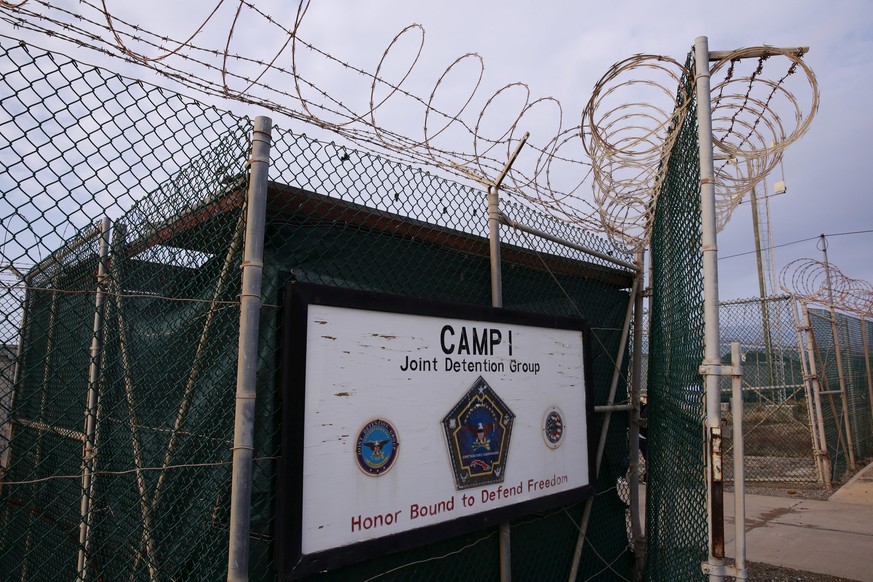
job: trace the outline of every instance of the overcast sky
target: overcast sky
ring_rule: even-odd
[[[374,72],[385,49],[405,26],[419,22],[427,33],[412,86],[425,100],[439,75],[458,57],[472,51],[484,59],[483,93],[490,94],[508,83],[521,80],[531,88],[531,98],[554,97],[561,102],[566,125],[577,124],[596,82],[613,64],[636,53],[659,54],[683,61],[698,35],[708,36],[711,51],[767,44],[781,47],[810,46],[806,61],[817,75],[821,97],[820,109],[808,134],[786,151],[783,165],[765,183],[772,194],[774,183],[784,179],[789,192],[769,199],[776,271],[791,260],[804,257],[822,258],[816,240],[790,244],[829,233],[829,258],[845,275],[873,282],[873,232],[849,235],[844,233],[873,230],[873,205],[866,171],[873,161],[866,148],[873,129],[873,7],[869,0],[800,1],[666,2],[535,2],[511,0],[443,1],[429,4],[394,0],[321,0],[310,5],[299,36],[323,50],[362,69]],[[720,299],[750,297],[758,294],[750,206],[743,203],[719,237]],[[106,3],[112,12],[140,23],[145,30],[162,31],[175,38],[188,37],[214,8],[218,0],[186,2],[182,13],[179,1],[135,2],[113,0]],[[268,57],[277,51],[282,39],[243,19],[234,31],[233,45],[239,53]],[[223,49],[237,3],[227,2],[198,38],[197,43]],[[339,93],[348,84],[351,96],[366,100],[370,95],[348,71],[324,71],[319,84]],[[292,21],[296,3],[258,0],[257,6],[277,20]],[[58,46],[39,34],[18,30],[2,21],[0,33],[32,41],[39,46]],[[383,114],[379,121],[401,132],[408,121],[399,109],[393,119]],[[275,120],[289,129],[312,134],[312,129],[295,120]],[[108,61],[108,67],[132,76],[138,68],[118,61]],[[251,116],[266,113],[255,107],[223,104]],[[463,92],[467,78],[456,88],[449,81],[440,95]],[[68,54],[87,56],[89,62],[98,62],[98,55],[67,49]],[[421,122],[410,121],[409,134],[421,133]],[[148,81],[158,81],[154,74],[140,72]],[[413,44],[396,54],[408,54]]]

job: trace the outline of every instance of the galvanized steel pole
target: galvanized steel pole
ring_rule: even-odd
[[[832,493],[829,477],[830,470],[825,471],[825,457],[827,457],[827,450],[820,440],[821,434],[818,429],[818,422],[821,418],[821,406],[819,392],[818,379],[815,372],[814,350],[812,344],[811,329],[807,327],[809,318],[804,305],[804,315],[802,319],[798,312],[799,302],[792,298],[792,315],[795,321],[801,369],[803,375],[806,394],[807,408],[810,425],[809,427],[813,443],[813,452],[816,465],[816,469],[820,484],[826,487],[828,494]]]
[[[246,208],[246,229],[240,304],[240,322],[232,479],[228,568],[228,582],[247,582],[249,574],[249,544],[251,513],[251,493],[256,386],[261,298],[265,220],[272,123],[270,118],[258,116],[254,122],[249,184]]]
[[[745,518],[746,514],[745,495],[744,441],[743,426],[744,404],[742,390],[742,374],[740,342],[731,342],[732,374],[732,389],[731,400],[733,423],[733,447],[735,522],[735,560],[734,571],[730,573],[738,580],[748,580],[746,554]]]
[[[144,466],[142,438],[137,413],[136,392],[132,374],[133,360],[128,349],[127,326],[124,317],[125,307],[121,283],[122,278],[121,265],[122,250],[126,243],[126,230],[123,224],[116,224],[113,234],[112,246],[114,251],[114,256],[109,268],[110,278],[110,291],[115,297],[115,316],[117,329],[119,353],[128,411],[128,420],[139,501],[143,524],[140,551],[143,545],[146,552],[138,551],[131,572],[138,571],[140,561],[145,558],[150,582],[158,582],[160,574],[156,557],[154,537],[153,508],[150,504],[149,487],[143,470]],[[112,321],[111,310],[108,319]]]
[[[93,327],[93,334],[91,340],[87,402],[85,412],[83,457],[82,470],[82,495],[80,503],[79,548],[77,560],[77,580],[85,580],[87,575],[90,540],[90,528],[92,520],[93,488],[93,477],[96,451],[95,442],[99,388],[104,332],[104,316],[108,267],[110,219],[105,217],[101,220],[99,246],[99,258]]]
[[[499,188],[505,176],[530,135],[526,132],[517,146],[514,152],[493,184],[489,185],[487,198],[489,223],[491,271],[492,307],[503,307],[502,294],[502,278],[500,248],[500,224],[501,214],[499,204]],[[509,582],[511,578],[511,547],[510,526],[508,522],[499,524],[500,575],[502,582]]]
[[[499,185],[496,183],[488,187],[488,205],[490,240],[491,279],[492,299],[492,307],[502,307],[502,279],[500,245],[500,235]],[[510,525],[507,521],[500,524],[498,529],[499,537],[500,582],[509,582],[511,578],[511,538]]]
[[[855,471],[856,467],[854,448],[854,443],[847,403],[846,381],[843,366],[841,348],[831,281],[829,264],[827,252],[827,241],[825,235],[821,234],[820,239],[824,262],[828,295],[829,306],[835,354],[835,360],[838,373],[842,411],[846,438],[848,458],[848,467],[850,471]]]
[[[502,215],[499,202],[499,187],[529,137],[529,132],[526,132],[522,138],[501,172],[494,182],[489,185],[487,199],[488,208],[491,273],[492,307],[502,307],[502,279],[500,245],[500,226]]]
[[[643,315],[644,291],[643,287],[644,275],[644,249],[639,249],[636,258],[638,269],[636,276],[639,282],[634,302],[633,323],[633,351],[631,375],[631,400],[633,411],[630,418],[629,435],[629,493],[632,546],[634,557],[634,580],[642,580],[645,568],[647,546],[641,521],[640,484],[640,473],[639,469],[641,422],[642,345],[644,324]]]
[[[870,353],[867,326],[866,317],[862,315],[860,318],[860,323],[863,349],[864,353],[865,365],[868,390],[869,395],[868,399],[871,407],[871,418],[873,418],[873,371],[871,369]]]
[[[492,306],[497,307],[502,307],[502,282],[500,240],[499,186],[494,185],[489,185],[487,199],[488,204],[490,253],[491,285]]]
[[[818,430],[820,450],[815,451],[822,463],[822,470],[824,474],[824,484],[828,495],[833,491],[832,478],[832,468],[828,450],[826,433],[824,425],[821,398],[821,384],[817,372],[817,367],[815,353],[815,342],[807,304],[802,304],[803,327],[805,331],[809,365],[809,376],[812,386],[816,416],[816,426]]]
[[[708,539],[708,559],[704,567],[708,574],[711,582],[723,580],[725,570],[724,547],[722,452],[721,447],[720,382],[720,355],[716,209],[715,198],[711,98],[708,39],[702,35],[695,40],[695,73],[697,116],[699,139],[700,190],[702,219],[702,246],[704,293],[704,360],[701,370],[704,380],[706,399],[705,437]]]
[[[769,386],[773,386],[777,383],[774,380],[774,351],[769,319],[769,309],[766,285],[764,277],[759,218],[758,213],[758,201],[755,187],[753,185],[750,191],[750,200],[758,277],[765,348]],[[747,166],[751,176],[751,164],[747,159]]]
[[[512,228],[556,243],[582,252],[601,259],[605,261],[632,271],[636,273],[641,268],[636,264],[616,258],[607,254],[554,235],[522,223],[510,218],[504,213],[499,213],[501,223]]]

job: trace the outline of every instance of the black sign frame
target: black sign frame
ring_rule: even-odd
[[[304,283],[290,282],[285,287],[281,313],[281,336],[279,368],[279,394],[281,398],[281,453],[278,461],[275,527],[276,541],[275,562],[283,580],[291,580],[391,553],[423,545],[502,523],[530,514],[581,501],[595,494],[595,449],[593,390],[589,323],[583,319],[532,313],[500,308],[445,302]],[[579,331],[582,335],[583,369],[586,408],[588,484],[569,490],[461,517],[448,521],[327,550],[308,554],[302,552],[302,512],[304,451],[297,444],[304,442],[304,418],[308,309],[313,304],[392,313],[464,319],[494,323]]]

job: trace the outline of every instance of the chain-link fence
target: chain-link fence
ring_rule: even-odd
[[[873,428],[871,402],[873,398],[873,378],[870,371],[871,362],[870,335],[873,328],[867,319],[826,309],[803,305],[802,310],[810,332],[808,343],[815,361],[815,385],[817,404],[813,409],[819,428],[819,446],[827,455],[831,480],[835,485],[842,481],[858,467],[873,456]]]
[[[0,576],[5,580],[216,580],[226,576],[228,547],[240,278],[244,239],[250,122],[176,94],[4,38],[0,43],[0,217],[2,221],[0,309]],[[290,280],[482,305],[491,304],[485,194],[373,155],[274,129],[265,236],[250,540],[252,580],[275,580],[275,506],[281,405],[276,392],[282,288]],[[588,318],[591,326],[594,405],[607,403],[629,298],[632,274],[580,252],[507,229],[502,240],[504,306],[530,312]],[[579,580],[628,579],[632,559],[625,530],[625,507],[614,487],[627,466],[626,417],[613,413],[582,555]],[[499,566],[497,529],[480,531],[315,576],[330,579],[496,578]],[[580,535],[581,503],[512,521],[512,568],[517,579],[566,579]],[[503,211],[514,219],[585,246],[609,252],[603,240],[510,202]],[[624,366],[614,402],[627,401]],[[595,416],[593,434],[599,434],[603,416]]]
[[[740,342],[742,352],[746,481],[756,485],[786,488],[811,488],[830,491],[872,456],[871,403],[873,396],[873,375],[870,371],[870,324],[865,318],[800,304],[790,296],[722,302],[720,315],[723,362],[729,365],[731,341]],[[730,378],[723,378],[723,423],[729,428],[732,422],[731,409],[727,404],[731,394]],[[726,480],[733,478],[732,435],[728,432],[724,471]]]
[[[748,482],[765,486],[818,488],[821,482],[817,471],[809,393],[804,372],[803,353],[794,298],[786,296],[723,302],[720,308],[720,319],[723,362],[730,366],[730,342],[740,342],[743,374],[745,477]],[[722,409],[724,426],[732,427],[732,411],[728,403],[732,393],[731,379],[725,376],[722,380],[723,405]],[[733,481],[733,434],[726,428],[724,467],[726,481]]]
[[[11,435],[2,450],[2,500],[0,504],[0,569],[7,580],[102,579],[216,579],[222,575],[227,534],[221,523],[220,501],[230,479],[229,446],[233,423],[233,356],[236,341],[240,213],[249,123],[185,98],[60,56],[4,40],[0,57],[0,125],[2,257],[7,283],[2,290],[2,340],[16,349],[18,357],[3,368],[15,378],[2,392],[4,433]]]
[[[287,131],[274,129],[270,191],[268,196],[265,247],[264,298],[277,297],[288,280],[480,305],[491,304],[488,240],[481,237],[488,229],[483,194],[365,153],[310,140]],[[627,303],[630,275],[602,264],[582,263],[583,254],[515,232],[505,232],[503,250],[503,306],[530,312],[585,317],[592,321],[595,365],[595,402],[606,402]],[[498,542],[495,530],[475,533],[326,573],[325,579],[365,579],[393,571],[392,579],[432,578],[497,577]],[[606,526],[589,528],[580,576],[583,580],[595,574],[605,579],[625,577],[631,560],[624,528],[624,506],[614,489],[626,455],[626,420],[612,423],[592,521]],[[578,535],[581,505],[573,505],[546,514],[526,517],[512,523],[512,571],[519,578],[566,578]],[[253,537],[265,542],[253,544],[253,563],[271,567],[273,516],[268,509],[276,505],[271,466],[255,473],[255,507],[265,509],[253,523]],[[514,219],[592,247],[605,249],[602,241],[511,203],[504,208]],[[281,427],[271,421],[270,404],[264,400],[258,457],[274,458]],[[278,335],[264,334],[262,350],[264,383],[275,374]],[[276,326],[275,306],[265,310],[262,329]]]
[[[647,386],[648,400],[648,443],[646,532],[649,543],[648,574],[650,580],[702,580],[701,564],[707,557],[707,524],[704,480],[703,413],[703,381],[698,371],[704,356],[703,331],[703,280],[701,252],[701,218],[699,188],[699,147],[695,108],[692,102],[682,123],[657,202],[652,238],[652,285]],[[680,91],[680,99],[689,92]]]

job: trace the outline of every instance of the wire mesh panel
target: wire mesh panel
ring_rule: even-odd
[[[699,195],[699,151],[695,110],[692,104],[685,118],[671,156],[657,204],[652,239],[652,288],[647,386],[648,390],[648,443],[646,531],[649,544],[647,573],[650,580],[702,580],[701,564],[707,557],[706,499],[704,486],[703,407],[703,381],[698,370],[703,360],[703,287],[701,249],[701,219]]]
[[[234,357],[237,336],[241,214],[249,122],[155,87],[3,39],[0,82],[0,219],[3,225],[0,262],[4,269],[0,323],[5,356],[3,360],[0,519],[0,575],[4,580],[109,579],[217,579],[225,572],[227,536],[219,505],[229,487],[233,419]],[[108,257],[100,259],[100,241],[110,242],[110,234],[95,227],[103,215],[113,223]]]
[[[871,332],[873,328],[870,321],[866,318],[843,314],[839,321],[846,339],[847,363],[849,391],[849,406],[852,419],[852,428],[857,449],[857,457],[859,464],[873,457],[873,385],[873,375],[870,345]]]
[[[265,248],[265,298],[277,297],[288,280],[480,305],[491,304],[490,273],[486,207],[484,194],[426,173],[338,145],[315,142],[289,132],[274,129]],[[558,245],[506,230],[503,234],[503,306],[524,311],[588,318],[592,325],[595,402],[605,403],[616,359],[631,278],[630,274]],[[484,579],[498,577],[498,539],[494,528],[325,573],[325,579],[397,579],[470,577]],[[614,421],[606,448],[606,459],[579,578],[620,579],[628,576],[630,558],[624,526],[624,507],[613,486],[626,456],[626,420]],[[567,578],[580,528],[581,505],[577,504],[540,515],[527,516],[511,523],[513,575],[521,578]],[[272,558],[270,539],[274,525],[268,509],[273,506],[275,491],[270,485],[271,464],[256,467],[255,506],[265,509],[253,521],[255,544],[252,563],[268,569]],[[581,231],[509,203],[505,208],[515,219],[594,248],[605,248],[605,243]],[[266,459],[277,455],[278,425],[273,424],[273,433],[263,430],[257,455]],[[277,336],[270,335],[262,352],[265,382],[274,373]],[[259,401],[266,428],[271,419],[271,403]],[[264,322],[275,321],[275,306],[267,306]]]
[[[847,403],[851,421],[850,425],[852,433],[856,460],[859,465],[873,456],[873,423],[871,423],[871,382],[869,372],[870,359],[869,348],[870,326],[868,321],[853,315],[837,313],[838,334],[841,334],[841,345],[845,367],[847,391]],[[864,341],[864,327],[866,327],[867,347]]]
[[[817,308],[808,308],[813,336],[814,350],[822,391],[821,404],[827,450],[831,461],[833,482],[837,483],[845,479],[850,472],[853,458],[856,466],[873,455],[873,424],[871,420],[871,382],[867,367],[870,360],[869,340],[871,328],[869,322],[859,317]],[[864,327],[868,338],[868,347],[864,346]]]
[[[812,402],[809,398],[801,361],[802,354],[795,318],[794,299],[784,296],[726,302],[720,305],[720,319],[723,362],[730,366],[730,344],[735,341],[741,343],[743,383],[745,464],[747,482],[765,485],[817,487],[820,481],[816,468],[813,440],[814,420],[810,415]],[[722,377],[723,421],[725,427],[732,427],[732,412],[728,402],[732,395],[731,378]],[[725,439],[724,473],[726,482],[733,480],[733,435],[728,430],[729,438]]]

